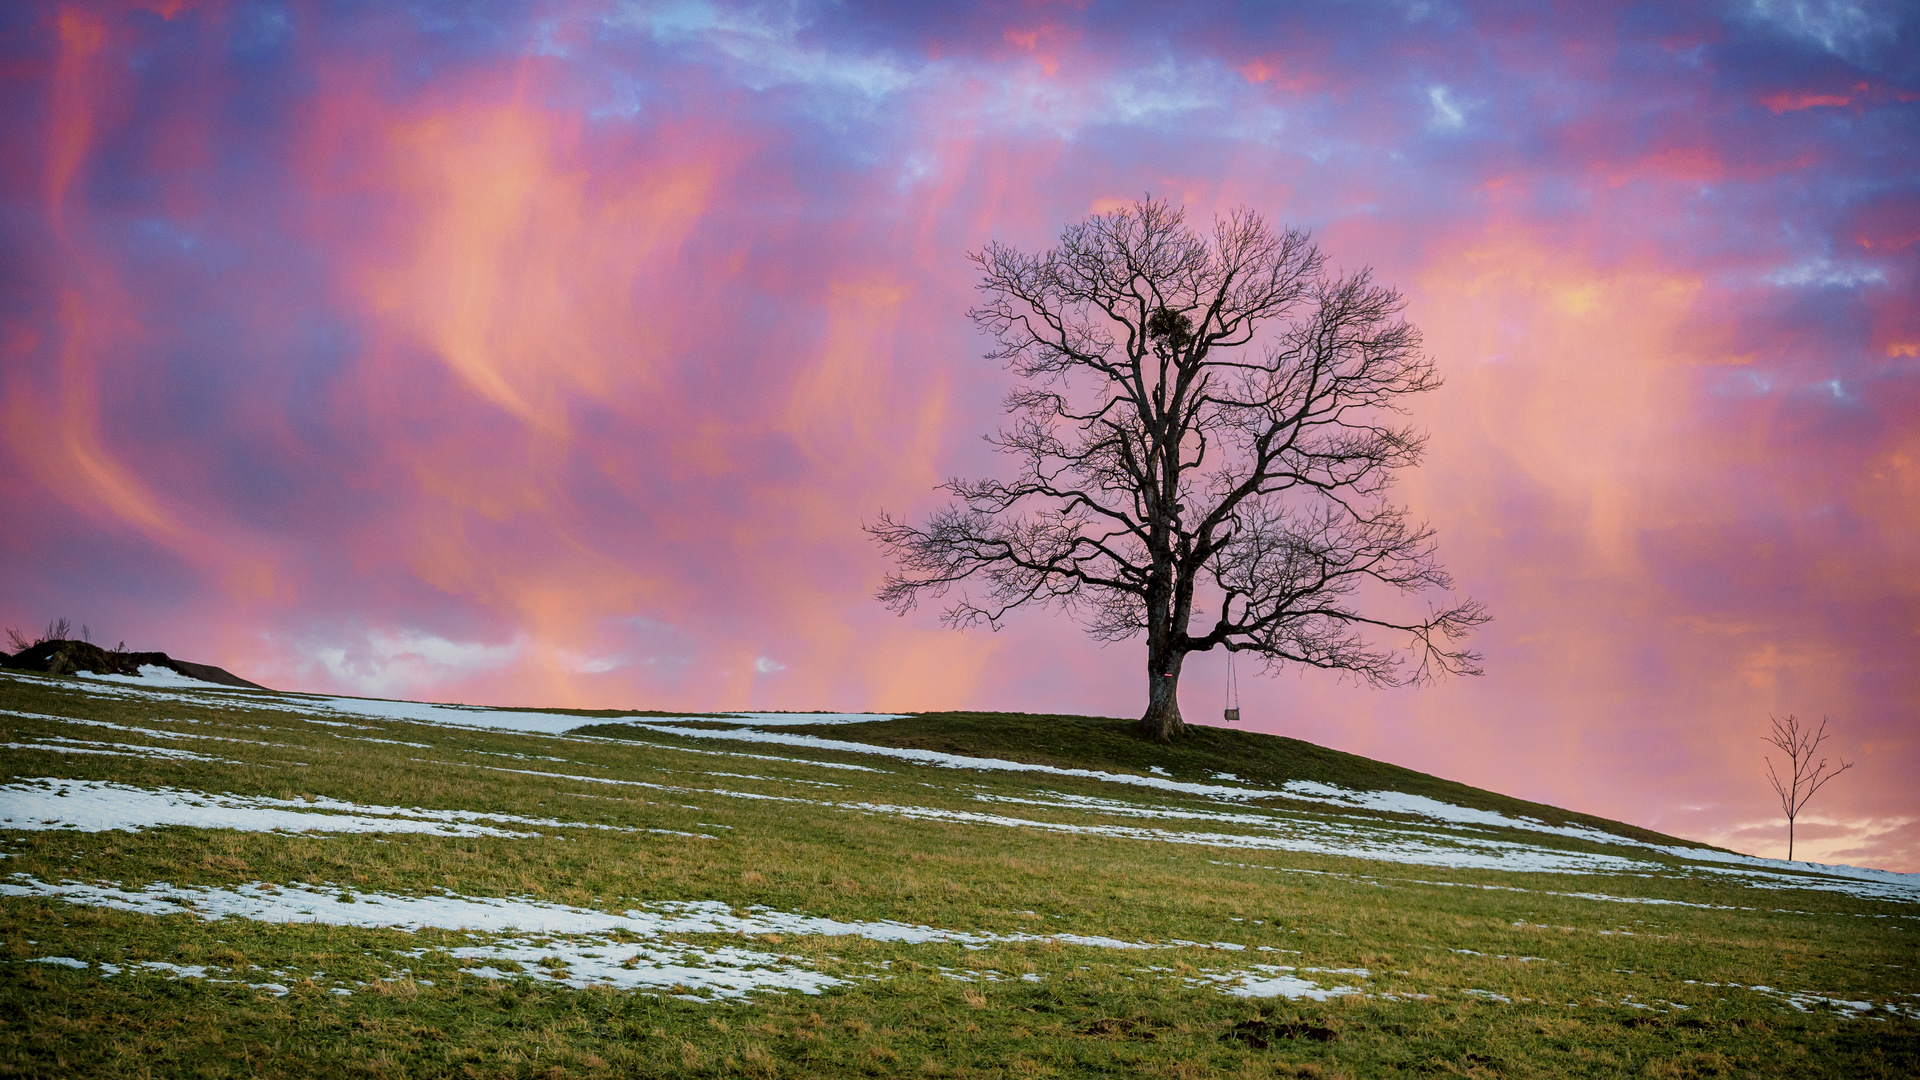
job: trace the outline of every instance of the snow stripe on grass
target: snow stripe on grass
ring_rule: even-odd
[[[108,782],[41,777],[17,780],[0,787],[0,827],[25,830],[70,829],[81,832],[136,831],[165,825],[258,832],[285,831],[295,832],[418,833],[472,837],[529,838],[540,834],[495,828],[481,822],[551,828],[582,828],[629,832],[644,832],[713,839],[711,835],[661,829],[647,829],[480,812],[362,805],[321,798],[307,800],[206,793],[168,787],[152,789]]]
[[[430,928],[500,934],[573,936],[619,932],[645,939],[694,934],[851,937],[901,944],[951,943],[974,949],[1007,943],[1038,942],[1127,951],[1200,947],[1240,951],[1246,946],[1226,943],[1127,941],[1103,936],[950,930],[889,920],[849,921],[753,906],[741,913],[719,901],[653,901],[618,912],[569,906],[524,897],[484,898],[447,893],[419,896],[356,891],[335,886],[275,885],[258,882],[231,887],[176,886],[161,881],[136,890],[74,881],[47,883],[22,873],[0,883],[0,895],[58,898],[76,904],[156,915],[190,913],[209,921],[232,917],[268,923],[306,923],[415,931]]]

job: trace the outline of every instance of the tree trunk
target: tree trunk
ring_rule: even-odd
[[[1789,846],[1788,861],[1793,861],[1793,835],[1794,823],[1791,817],[1789,819]]]
[[[1177,690],[1183,655],[1169,648],[1163,651],[1150,648],[1148,668],[1149,686],[1149,702],[1147,710],[1138,726],[1142,733],[1158,742],[1167,743],[1174,737],[1184,734],[1187,726],[1182,719],[1177,698]]]

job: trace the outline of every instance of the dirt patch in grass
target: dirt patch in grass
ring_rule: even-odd
[[[1223,1040],[1237,1041],[1259,1050],[1264,1050],[1283,1040],[1305,1040],[1321,1042],[1336,1042],[1342,1037],[1337,1029],[1328,1025],[1303,1020],[1254,1018],[1236,1024],[1222,1036]]]

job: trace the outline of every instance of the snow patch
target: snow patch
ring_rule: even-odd
[[[1593,874],[1641,873],[1663,869],[1658,865],[1605,854],[1545,849],[1493,838],[1427,837],[1381,829],[1344,829],[1305,822],[1271,822],[1270,828],[1287,830],[1278,836],[1199,832],[1116,825],[1082,825],[938,808],[859,803],[841,807],[923,820],[941,820],[988,825],[1031,828],[1045,831],[1240,849],[1293,851],[1336,855],[1380,861],[1447,867],[1512,871]]]
[[[740,719],[742,723],[776,726],[861,723],[898,718],[898,714],[800,713],[744,713],[716,716],[592,718],[569,714],[460,705],[312,695],[286,695],[337,715],[440,725],[558,735],[575,728],[608,723],[630,723],[649,727],[662,723]]]
[[[513,968],[574,988],[604,986],[622,989],[666,989],[681,996],[740,999],[755,991],[793,991],[815,995],[844,981],[806,968],[792,957],[732,947],[696,947],[677,942],[668,947],[639,947],[609,939],[583,938],[562,940],[514,940],[444,950],[456,960],[485,962],[483,966],[466,968],[467,974],[493,979],[510,977]]]
[[[1334,997],[1362,993],[1358,988],[1338,985],[1323,986],[1292,973],[1303,969],[1274,965],[1252,965],[1249,970],[1203,971],[1185,981],[1194,986],[1212,984],[1230,995],[1247,998],[1269,998],[1274,997],[1326,1001]]]
[[[233,887],[175,886],[160,881],[136,890],[71,881],[49,884],[22,873],[0,883],[0,896],[54,897],[71,903],[155,915],[188,913],[209,921],[232,917],[270,923],[304,923],[417,931],[428,928],[526,936],[582,936],[619,932],[647,939],[694,934],[738,935],[845,936],[902,944],[951,943],[977,949],[1000,943],[1045,942],[1120,950],[1151,950],[1193,947],[1189,942],[1166,943],[1127,941],[1102,936],[961,931],[893,921],[848,921],[752,906],[742,914],[720,901],[653,901],[619,912],[573,907],[524,897],[480,898],[448,893],[412,896],[293,884],[278,886],[257,882]]]
[[[103,674],[88,672],[77,672],[80,677],[105,681],[155,687],[192,688],[207,688],[219,685],[187,676],[171,669],[157,665],[140,665],[137,675]]]
[[[724,740],[801,747],[880,756],[946,768],[1029,773],[1087,778],[1216,798],[1238,800],[1287,795],[1286,791],[1258,789],[1178,781],[1166,778],[1165,771],[1156,765],[1149,768],[1155,775],[1107,772],[1102,770],[1058,767],[1002,759],[974,757],[916,748],[889,747],[787,732],[764,731],[749,727],[722,730],[675,727],[668,720],[633,721],[644,729],[691,738]]]
[[[89,963],[74,958],[55,956],[30,959],[30,962],[50,964],[84,970],[89,968]]]
[[[163,825],[260,832],[428,833],[470,837],[529,838],[540,834],[495,828],[480,822],[554,828],[587,828],[697,835],[666,830],[641,830],[593,823],[576,823],[503,814],[362,805],[321,798],[312,801],[209,793],[166,787],[150,789],[108,782],[51,778],[27,778],[0,786],[0,827],[24,830],[69,829],[82,832],[137,831]]]
[[[100,755],[133,757],[149,759],[222,763],[245,765],[250,763],[206,756],[181,749],[79,740],[57,736],[42,736],[52,742],[34,743],[0,743],[0,748],[77,755]]]

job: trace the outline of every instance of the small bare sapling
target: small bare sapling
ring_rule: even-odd
[[[1843,760],[1839,767],[1829,772],[1829,761],[1823,757],[1815,761],[1816,750],[1828,737],[1826,731],[1827,717],[1823,717],[1818,729],[1802,727],[1794,714],[1781,718],[1770,714],[1772,733],[1762,739],[1787,754],[1791,767],[1787,779],[1783,780],[1769,756],[1766,760],[1769,779],[1780,800],[1789,825],[1788,861],[1792,861],[1794,824],[1797,815],[1814,793],[1827,782],[1853,766]]]

